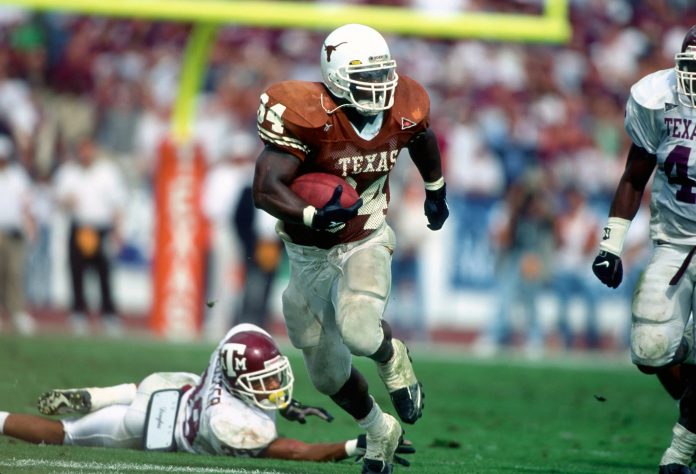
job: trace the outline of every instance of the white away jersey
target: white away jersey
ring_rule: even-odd
[[[243,456],[256,456],[273,441],[278,437],[275,422],[275,411],[266,411],[243,401],[229,393],[222,383],[222,373],[218,357],[220,344],[211,356],[209,364],[199,384],[186,392],[182,397],[175,435],[178,450],[201,454]],[[239,326],[230,331],[222,340],[224,342],[235,332],[240,330]]]
[[[631,88],[631,94],[626,107],[625,128],[634,143],[657,156],[657,169],[654,179],[651,200],[651,238],[679,244],[696,245],[696,152],[692,154],[692,148],[696,148],[696,110],[680,105],[677,94],[674,68],[655,72],[643,78]]]

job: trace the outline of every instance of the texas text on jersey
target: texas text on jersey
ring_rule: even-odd
[[[357,216],[335,231],[316,231],[302,225],[283,223],[283,231],[296,244],[328,248],[337,244],[361,240],[380,227],[385,221],[389,200],[388,174],[395,164],[399,152],[415,136],[429,127],[429,99],[426,91],[417,83],[408,77],[400,76],[392,108],[383,112],[381,128],[374,138],[367,140],[360,136],[340,109],[322,83],[293,81],[276,84],[262,94],[258,115],[259,134],[264,142],[295,156],[302,161],[300,173],[323,172],[338,175],[355,187],[363,202]]]
[[[678,92],[674,68],[653,73],[643,78],[631,88],[631,94],[627,103],[625,118],[625,128],[633,142],[650,153],[656,155],[658,170],[654,177],[653,190],[651,197],[651,239],[679,244],[696,245],[696,218],[693,212],[693,206],[696,202],[696,167],[689,166],[690,156],[696,145],[696,110],[684,105]]]

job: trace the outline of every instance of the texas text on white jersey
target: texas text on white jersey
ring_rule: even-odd
[[[643,78],[631,88],[631,94],[626,107],[625,128],[634,143],[657,156],[657,169],[654,179],[651,200],[651,239],[679,244],[696,245],[696,153],[692,153],[692,149],[696,148],[696,109],[681,106],[678,99],[674,69],[668,69],[655,72]]]
[[[208,367],[198,385],[188,390],[182,397],[175,435],[178,450],[202,454],[242,456],[256,456],[276,438],[275,411],[267,411],[243,401],[228,392],[222,382],[222,372],[218,355],[221,346],[218,346],[211,356]],[[233,328],[222,340],[221,344],[240,328]]]

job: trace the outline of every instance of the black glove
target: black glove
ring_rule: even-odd
[[[439,230],[443,225],[449,215],[449,211],[446,201],[446,185],[443,185],[442,187],[434,191],[425,190],[426,197],[424,204],[424,211],[429,223],[427,227],[433,230]]]
[[[622,262],[619,256],[607,251],[600,250],[592,265],[592,269],[597,278],[606,285],[612,288],[617,288],[620,284],[622,280],[623,274]]]
[[[324,408],[318,407],[307,406],[293,399],[287,406],[279,411],[282,416],[290,421],[295,421],[305,425],[307,416],[316,416],[328,422],[333,421],[334,417],[326,410]]]
[[[411,441],[403,439],[397,447],[395,453],[400,454],[412,454],[416,452],[416,450]],[[358,455],[355,462],[359,462],[364,456],[366,451],[367,443],[365,434],[360,434],[357,439],[357,445]],[[410,466],[410,462],[406,459],[395,454],[394,457],[394,462],[406,467]]]
[[[357,215],[358,210],[362,205],[362,199],[358,199],[352,206],[345,208],[340,205],[340,200],[343,190],[342,185],[338,185],[335,190],[331,198],[324,207],[317,209],[312,222],[312,228],[319,230],[323,230],[332,229],[343,224]]]

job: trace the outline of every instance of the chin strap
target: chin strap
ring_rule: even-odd
[[[345,107],[352,107],[356,108],[357,111],[358,107],[350,102],[342,104],[333,109],[329,110],[324,104],[323,96],[323,92],[320,96],[320,100],[322,108],[324,109],[326,113],[330,115],[337,111],[338,110]]]

